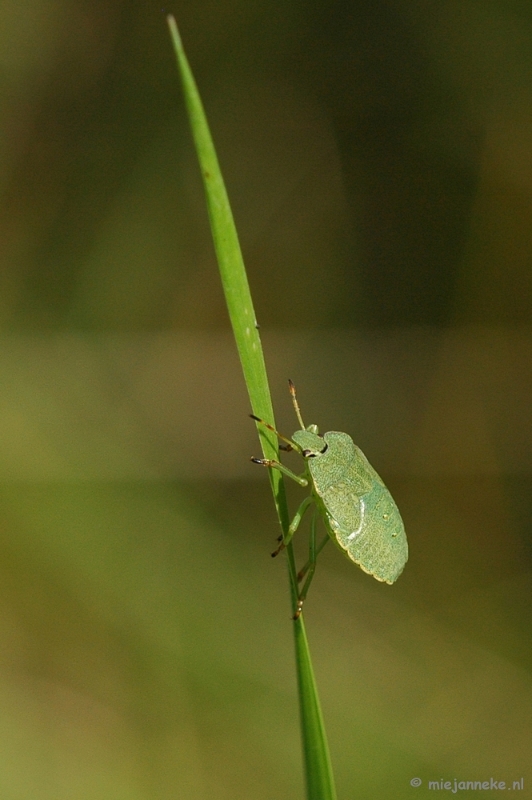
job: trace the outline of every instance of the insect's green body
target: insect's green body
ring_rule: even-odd
[[[347,433],[330,431],[320,437],[315,426],[308,426],[312,430],[296,431],[291,439],[301,448],[306,461],[307,474],[314,499],[324,518],[330,535],[347,557],[378,580],[390,584],[394,583],[402,572],[408,557],[408,547],[403,522],[393,498],[380,477]]]
[[[299,594],[297,609],[293,619],[298,617],[315,570],[317,556],[330,537],[351,561],[379,581],[393,584],[402,572],[408,558],[408,546],[403,521],[393,498],[380,477],[347,433],[333,431],[320,435],[316,425],[305,426],[302,420],[294,385],[289,381],[293,404],[301,428],[289,439],[281,434],[265,421],[252,415],[255,420],[275,433],[286,444],[280,446],[286,450],[296,450],[305,459],[306,469],[304,475],[299,476],[276,460],[251,458],[255,463],[279,470],[303,486],[310,486],[311,496],[304,499],[290,524],[287,534],[280,538],[281,543],[274,555],[290,542],[309,506],[313,501],[324,520],[328,535],[320,545],[316,547],[315,516],[311,528],[309,560],[298,576],[298,583],[306,575],[306,580]]]

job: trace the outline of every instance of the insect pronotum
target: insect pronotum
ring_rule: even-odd
[[[253,419],[276,434],[284,443],[279,446],[285,451],[296,450],[305,459],[305,472],[300,477],[277,460],[252,458],[253,462],[272,469],[277,469],[304,487],[309,486],[311,492],[300,505],[289,527],[287,535],[279,537],[280,545],[271,556],[276,556],[290,541],[310,505],[314,504],[315,510],[311,525],[308,561],[296,577],[299,583],[305,579],[299,590],[297,607],[293,618],[298,619],[315,571],[317,557],[327,542],[332,539],[347,557],[367,573],[382,582],[393,584],[402,572],[408,558],[408,546],[403,522],[399,511],[389,491],[380,477],[347,433],[332,431],[320,435],[317,424],[304,425],[298,403],[294,383],[288,382],[294,408],[300,427],[289,440],[264,420],[252,415]],[[316,540],[316,511],[323,519],[328,533],[318,546]]]

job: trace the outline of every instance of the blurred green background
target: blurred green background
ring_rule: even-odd
[[[280,430],[295,430],[286,378],[297,384],[304,420],[351,433],[391,488],[406,523],[412,556],[395,586],[383,586],[356,569],[332,546],[324,550],[305,612],[340,798],[429,798],[428,780],[520,780],[530,797],[531,681],[532,269],[532,11],[529,3],[463,1],[189,2],[173,6],[111,0],[3,1],[0,5],[1,188],[0,385],[0,797],[4,800],[289,799],[304,796],[287,580],[283,561],[268,558],[278,532],[266,474],[248,462],[259,450],[221,293],[199,177],[164,15],[175,13],[203,96],[231,197],[256,305]],[[297,557],[305,558],[305,536],[301,533]],[[303,495],[289,486],[292,508]]]

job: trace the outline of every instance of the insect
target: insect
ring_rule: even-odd
[[[382,582],[393,584],[402,572],[408,558],[408,546],[403,522],[399,511],[389,491],[380,477],[347,433],[332,431],[320,435],[317,424],[304,425],[298,403],[294,383],[288,382],[294,408],[300,427],[289,440],[265,421],[253,415],[253,419],[276,434],[284,443],[279,446],[285,451],[296,450],[305,460],[305,472],[300,477],[277,460],[252,458],[253,462],[272,469],[277,469],[304,487],[309,486],[311,493],[300,505],[289,527],[287,535],[279,537],[280,545],[271,556],[276,556],[291,540],[308,508],[314,503],[314,513],[311,525],[308,561],[297,576],[298,583],[305,580],[299,591],[297,607],[294,619],[298,618],[315,571],[317,556],[331,538],[347,557],[367,573]],[[316,513],[322,515],[328,535],[316,546]]]

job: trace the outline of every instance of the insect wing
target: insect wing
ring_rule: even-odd
[[[408,557],[408,548],[404,526],[400,513],[391,495],[382,480],[361,451],[346,433],[330,432],[323,436],[329,447],[322,457],[309,460],[309,469],[318,501],[327,520],[334,539],[346,556],[379,581],[394,583],[402,572]]]

